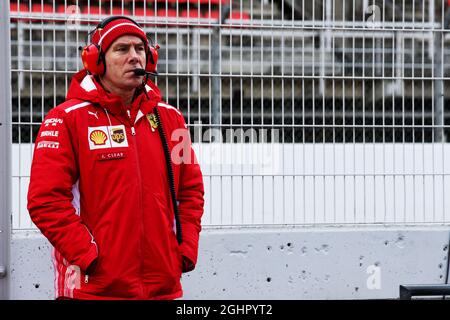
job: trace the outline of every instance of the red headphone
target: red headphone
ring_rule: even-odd
[[[95,75],[103,75],[106,71],[105,55],[101,48],[99,44],[92,43],[87,45],[81,49],[81,57],[84,67],[90,74]],[[158,44],[153,45],[153,43],[150,38],[147,38],[148,42],[146,50],[146,62],[145,71],[151,74],[156,75],[158,74],[156,68],[157,63],[158,59],[158,54],[157,50],[160,48]],[[99,29],[105,28],[107,24],[115,20],[120,19],[126,19],[130,21],[136,25],[140,28],[142,28],[137,22],[132,19],[128,17],[122,16],[112,16],[100,22],[94,30],[88,34],[92,34]]]

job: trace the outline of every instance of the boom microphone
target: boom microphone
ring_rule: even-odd
[[[141,68],[137,68],[133,70],[133,71],[136,76],[140,76],[151,75],[157,76],[159,74],[156,72],[148,72]]]

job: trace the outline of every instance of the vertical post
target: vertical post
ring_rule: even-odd
[[[332,6],[333,4],[331,0],[326,0],[324,6],[325,4],[325,15],[322,19],[323,25],[327,26],[325,30],[321,30],[320,35],[321,57],[321,66],[320,73],[321,71],[319,86],[319,94],[323,96],[325,93],[325,72],[326,70],[325,65],[328,60],[327,54],[332,54],[331,49],[331,31],[333,19],[332,12]]]
[[[11,213],[11,153],[11,95],[11,82],[10,75],[11,71],[10,46],[10,29],[9,6],[9,1],[0,1],[0,46],[4,49],[0,55],[0,91],[1,106],[0,111],[0,299],[8,299],[10,294],[9,286],[10,274],[10,255]]]
[[[434,115],[434,124],[436,127],[434,130],[434,142],[445,142],[446,139],[442,125],[443,125],[443,116],[444,92],[442,56],[443,55],[442,40],[444,35],[442,31],[435,31],[433,36],[434,42],[434,78],[434,91],[433,93],[435,106]],[[440,21],[443,21],[443,26],[442,24],[441,29],[447,29],[450,23],[450,10],[448,7],[445,13],[445,17]],[[434,23],[434,17],[432,21],[430,18],[430,22]]]
[[[404,90],[404,81],[402,72],[404,65],[404,52],[402,49],[402,45],[404,34],[400,32],[397,31],[396,36],[396,64],[395,62],[396,68],[396,73],[395,88],[394,92],[395,96],[400,96],[403,94]]]
[[[219,45],[220,29],[220,24],[223,24],[229,13],[230,9],[229,5],[223,5],[220,20],[218,21],[219,25],[214,29],[212,39],[211,58],[212,88],[212,92],[211,121],[211,125],[216,124],[220,124],[220,95],[221,77],[218,75],[221,73],[220,60],[220,49]]]
[[[198,84],[200,77],[199,75],[201,71],[200,66],[199,45],[200,47],[200,35],[199,30],[196,29],[198,28],[194,28],[193,30],[192,28],[192,41],[190,65],[191,65],[190,70],[193,70],[194,74],[192,78],[192,84],[191,88],[192,92],[198,92],[199,88],[199,84]]]
[[[21,20],[17,20],[17,36],[18,46],[17,44],[18,70],[19,70],[23,70],[24,66],[23,65],[23,61],[22,59],[24,55],[23,53],[24,51],[24,37],[23,24]],[[18,90],[21,91],[24,89],[24,83],[25,81],[24,76],[24,72],[20,71],[18,73]]]
[[[436,22],[435,19],[435,11],[434,0],[429,0],[428,3],[428,21],[430,24],[434,24]],[[428,54],[430,59],[433,59],[435,49],[433,45],[434,38],[433,37],[430,39],[430,43],[428,47]],[[435,27],[431,28],[434,29],[434,28]]]
[[[442,68],[442,61],[441,57],[442,49],[441,43],[442,39],[442,31],[435,31],[434,38],[434,77],[434,93],[433,91],[435,105],[434,112],[434,142],[440,142],[443,140],[442,133],[443,132],[442,127],[443,100],[444,96],[442,75],[443,77]]]

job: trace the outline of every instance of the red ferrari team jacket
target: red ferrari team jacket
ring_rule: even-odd
[[[173,299],[183,296],[180,280],[182,272],[192,270],[196,264],[201,217],[203,213],[204,193],[202,175],[191,146],[187,128],[182,114],[175,108],[162,102],[158,88],[150,81],[127,109],[118,96],[108,93],[90,76],[81,71],[73,77],[66,101],[49,112],[41,126],[35,145],[28,195],[28,209],[32,220],[54,247],[53,254],[56,296],[83,299]],[[155,106],[158,110],[171,153],[179,215],[182,229],[182,243],[178,245],[165,157],[157,123],[153,116]]]

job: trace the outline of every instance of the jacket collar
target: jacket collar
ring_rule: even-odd
[[[84,69],[73,76],[67,95],[67,99],[76,99],[90,102],[99,106],[115,116],[124,120],[129,121],[126,110],[127,109],[122,100],[118,95],[108,92],[105,90],[95,77],[87,74]],[[154,83],[150,80],[148,80],[145,86],[139,87],[138,86],[136,94],[131,104],[131,110],[136,114],[139,110],[144,114],[150,113],[153,109],[161,100],[161,96],[160,91]]]

